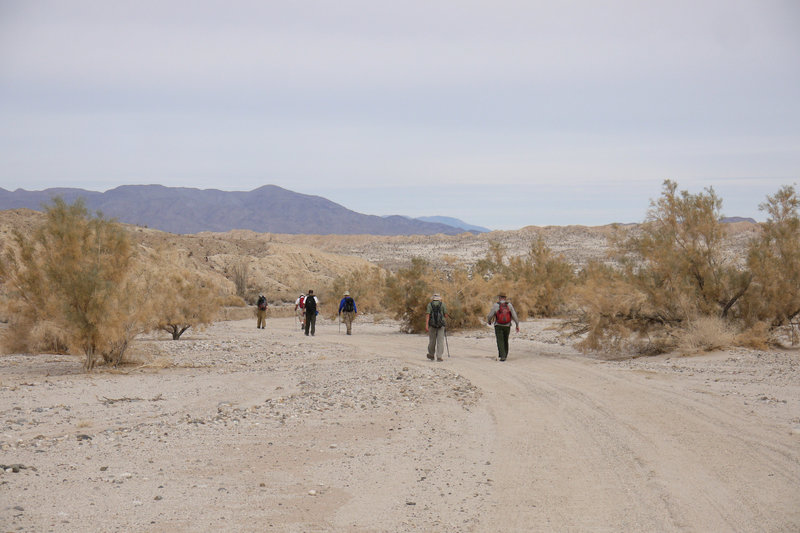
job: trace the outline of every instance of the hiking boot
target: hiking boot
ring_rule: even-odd
[[[426,354],[426,357],[430,360],[434,360],[434,355],[430,354]]]
[[[437,358],[436,361],[438,362],[442,362],[443,360],[443,358]]]

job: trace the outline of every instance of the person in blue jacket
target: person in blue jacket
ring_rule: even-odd
[[[350,295],[349,291],[345,291],[343,297],[340,302],[339,308],[340,322],[344,322],[346,325],[346,331],[347,335],[352,335],[352,323],[357,314],[357,308],[354,300]]]

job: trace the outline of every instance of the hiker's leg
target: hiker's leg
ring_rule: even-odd
[[[304,329],[305,335],[309,335],[309,329],[311,324],[311,320],[309,316],[306,313],[305,318],[304,325]]]
[[[437,331],[436,354],[437,359],[441,359],[443,355],[444,351],[444,343],[445,327],[437,328],[436,327]]]
[[[434,357],[436,351],[437,331],[438,328],[429,327],[429,339],[427,355],[430,360]]]
[[[353,318],[353,313],[351,312],[345,312],[343,313],[343,317],[346,327],[346,332],[348,335],[351,334]]]
[[[503,358],[507,358],[509,350],[509,339],[511,327],[510,326],[506,327],[503,327],[503,347],[504,345],[503,354]]]
[[[310,332],[312,336],[315,335],[315,325],[317,316],[316,317],[316,314],[310,316],[309,321],[310,319]]]
[[[501,326],[495,325],[496,342],[498,350],[498,356],[501,360],[505,358],[507,352],[506,343],[504,339],[504,334],[503,330],[507,328]]]

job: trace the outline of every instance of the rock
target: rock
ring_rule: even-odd
[[[312,489],[308,491],[308,495],[313,496],[317,495],[317,491]]]

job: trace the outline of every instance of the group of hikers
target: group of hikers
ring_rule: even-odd
[[[447,342],[446,331],[447,308],[439,293],[435,293],[426,307],[425,329],[429,337],[427,356],[428,360],[443,361],[444,348]],[[512,323],[516,326],[516,333],[519,333],[519,319],[513,306],[503,292],[493,304],[487,318],[487,324],[494,327],[499,361],[506,361],[509,350],[509,339]],[[301,293],[295,302],[295,311],[301,330],[307,336],[314,336],[319,301],[310,288],[306,294]],[[347,336],[352,334],[352,326],[357,314],[356,304],[349,291],[345,291],[340,301],[338,310],[340,324],[345,323]],[[257,303],[257,328],[265,328],[267,303],[266,297],[260,293]]]

